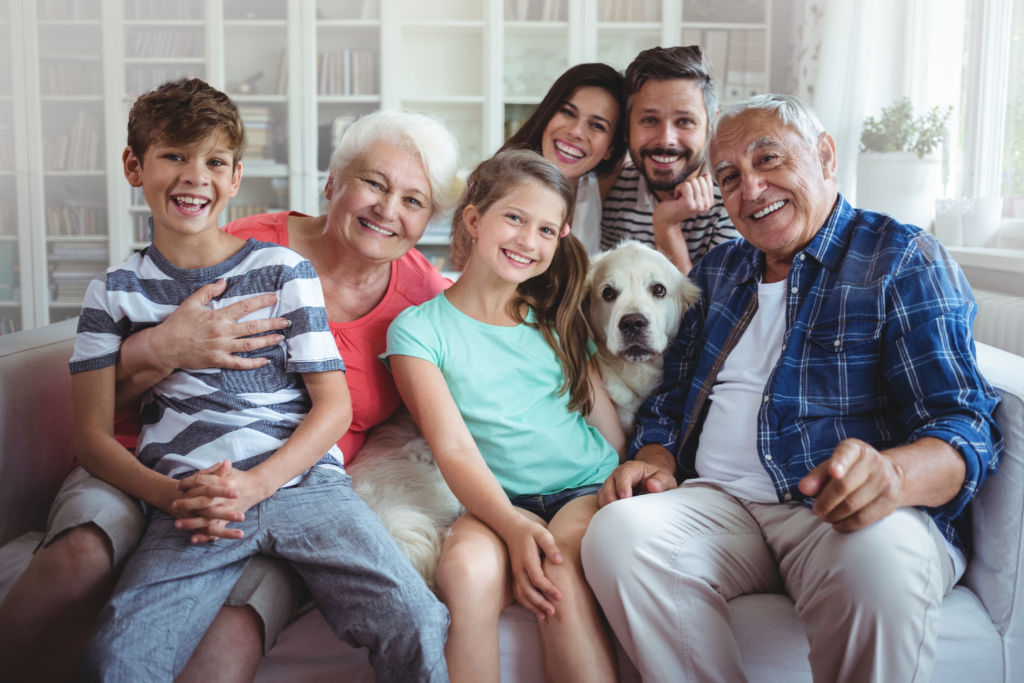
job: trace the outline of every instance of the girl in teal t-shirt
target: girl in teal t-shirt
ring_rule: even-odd
[[[541,624],[545,676],[548,681],[617,681],[617,667],[612,638],[584,577],[580,559],[580,542],[597,507],[596,491],[619,462],[626,443],[617,416],[596,369],[581,308],[587,264],[585,248],[569,232],[574,189],[558,169],[533,151],[506,151],[481,164],[470,178],[467,196],[455,213],[452,258],[466,269],[453,286],[430,301],[400,314],[390,326],[386,354],[402,397],[426,437],[446,481],[467,510],[445,539],[437,572],[438,588],[451,616],[446,655],[451,681],[499,681],[498,617],[514,599],[536,614]]]

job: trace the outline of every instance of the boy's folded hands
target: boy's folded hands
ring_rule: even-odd
[[[244,535],[241,530],[227,527],[228,522],[239,522],[245,519],[244,512],[264,498],[253,474],[246,471],[234,469],[228,459],[177,482],[177,486],[180,496],[172,505],[174,515],[179,518],[175,525],[178,529],[194,531],[191,542],[198,543],[217,540],[218,538],[239,539]]]
[[[562,556],[551,533],[543,526],[522,517],[522,523],[515,526],[503,536],[509,551],[513,583],[513,595],[518,602],[532,612],[541,620],[555,614],[555,608],[551,602],[562,598],[558,587],[545,575],[541,558],[545,557],[550,561],[559,565],[562,561]]]

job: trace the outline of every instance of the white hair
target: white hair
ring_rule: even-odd
[[[421,113],[396,110],[379,110],[361,117],[347,129],[339,145],[332,154],[330,165],[330,175],[336,178],[356,159],[377,143],[391,144],[421,159],[430,185],[432,217],[447,212],[458,203],[464,190],[465,182],[459,175],[459,154],[457,141],[446,125],[437,118]]]
[[[714,123],[708,139],[708,150],[722,123],[750,110],[762,110],[774,113],[780,122],[797,132],[811,151],[816,149],[819,140],[825,130],[812,108],[796,96],[784,94],[763,94],[735,103],[722,106]]]

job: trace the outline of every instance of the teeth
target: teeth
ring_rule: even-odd
[[[504,250],[505,255],[512,260],[518,263],[524,264],[528,264],[532,263],[532,259],[527,259],[507,250]]]
[[[753,214],[753,218],[758,219],[767,215],[783,207],[787,203],[784,199],[774,203],[762,210]]]
[[[658,163],[669,164],[675,163],[680,157],[678,155],[672,156],[652,155],[651,158]]]
[[[555,145],[556,149],[557,149],[564,154],[578,159],[583,157],[585,155],[580,151],[570,147],[556,140]]]
[[[189,205],[204,205],[210,202],[208,199],[189,197],[183,196],[174,198],[176,202],[180,204]]]
[[[392,236],[396,233],[388,231],[377,226],[363,219],[359,219],[360,224],[367,228],[386,236]]]

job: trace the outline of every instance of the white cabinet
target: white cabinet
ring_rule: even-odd
[[[124,181],[121,166],[128,110],[135,96],[169,79],[198,75],[231,95],[241,110],[249,139],[240,194],[230,202],[223,220],[260,212],[288,209],[317,214],[334,137],[360,115],[382,107],[424,111],[442,118],[456,135],[467,171],[495,151],[529,116],[553,82],[569,65],[601,60],[623,70],[640,50],[657,45],[700,44],[711,54],[726,102],[767,89],[771,0],[259,0],[0,0],[0,332],[45,324],[78,314],[85,285],[98,270],[120,262],[148,243],[148,211],[142,196]],[[447,251],[446,228],[439,222],[421,244],[423,252],[442,269]]]

